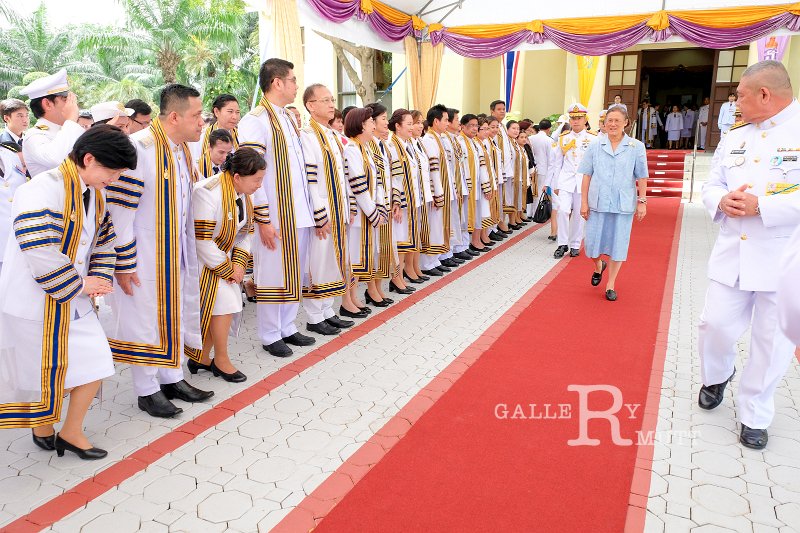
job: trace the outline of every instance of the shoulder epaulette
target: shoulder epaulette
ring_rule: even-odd
[[[591,131],[592,130],[587,130],[587,133],[592,135],[597,136],[597,132]]]
[[[261,115],[265,110],[264,106],[259,105],[250,111],[251,115],[257,116]]]
[[[204,188],[208,190],[212,190],[217,187],[220,183],[220,178],[221,177],[217,176],[208,181],[209,182],[204,185]]]
[[[15,142],[11,141],[7,142],[0,143],[0,147],[4,148],[14,153],[18,153],[22,151],[21,147]]]
[[[559,137],[562,137],[570,133],[571,130],[567,131],[565,131],[560,134]]]
[[[148,148],[153,145],[155,140],[153,135],[151,134],[147,134],[149,135],[142,136],[139,140],[140,143],[146,148]]]
[[[751,123],[747,122],[742,121],[742,122],[735,123],[728,131],[733,130],[750,124]]]
[[[40,123],[36,125],[35,128],[40,130],[43,131],[48,131],[50,127],[45,124],[42,124]]]

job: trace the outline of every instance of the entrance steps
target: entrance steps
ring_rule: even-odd
[[[692,150],[670,150],[652,149],[647,151],[647,159],[649,175],[647,189],[647,195],[657,197],[689,197],[692,165]],[[713,152],[706,152],[698,151],[694,166],[695,180],[695,194],[699,193],[700,188],[710,172],[710,164]]]

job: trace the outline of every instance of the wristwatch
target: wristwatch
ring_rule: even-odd
[[[645,197],[638,197],[638,203],[646,204],[647,202],[647,198]]]

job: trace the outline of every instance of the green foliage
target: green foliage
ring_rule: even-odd
[[[123,28],[85,25],[54,29],[49,26],[45,7],[41,6],[28,18],[19,17],[4,0],[0,1],[0,17],[7,20],[11,28],[0,40],[0,98],[19,95],[19,90],[34,79],[62,68],[67,68],[72,89],[77,94],[82,107],[109,100],[127,101],[132,98],[140,98],[154,105],[163,84],[176,82],[192,85],[203,93],[206,104],[223,91],[239,97],[243,109],[249,108],[258,73],[258,21],[256,13],[245,13],[244,0],[119,0],[126,10],[127,24]]]

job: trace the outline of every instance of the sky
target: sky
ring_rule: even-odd
[[[69,1],[59,0],[36,0],[20,1],[12,0],[7,3],[18,13],[26,16],[34,11],[42,2],[47,8],[49,22],[52,27],[59,27],[71,24],[87,23],[96,24],[122,24],[124,20],[123,10],[117,0],[73,0]]]

